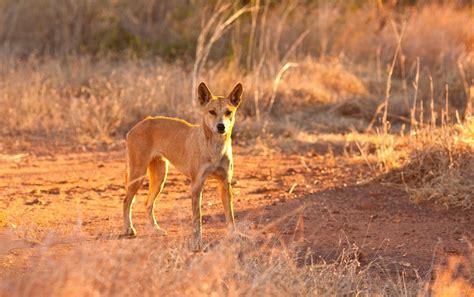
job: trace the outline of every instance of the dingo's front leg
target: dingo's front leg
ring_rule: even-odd
[[[194,251],[199,251],[202,247],[202,216],[201,209],[202,191],[204,183],[204,177],[192,182],[192,214],[193,236],[193,240],[192,247]]]
[[[233,205],[233,192],[231,184],[231,181],[226,178],[218,178],[221,192],[221,197],[223,205],[226,222],[229,231],[235,231],[235,223]]]

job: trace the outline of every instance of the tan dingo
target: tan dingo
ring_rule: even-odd
[[[162,117],[149,117],[141,121],[131,129],[127,135],[128,167],[126,189],[126,196],[124,202],[124,233],[130,236],[137,235],[132,223],[131,206],[147,172],[149,177],[149,190],[146,207],[151,225],[161,234],[167,234],[157,224],[154,214],[154,202],[162,190],[167,176],[168,165],[169,161],[182,173],[191,179],[192,212],[193,232],[193,247],[200,250],[202,243],[201,195],[204,184],[208,177],[212,177],[218,180],[227,224],[234,231],[233,197],[231,183],[233,172],[233,165],[231,139],[231,134],[235,120],[235,113],[242,100],[242,86],[239,82],[227,97],[213,96],[205,83],[201,83],[198,88],[198,98],[202,113],[202,125],[193,125],[181,119]]]

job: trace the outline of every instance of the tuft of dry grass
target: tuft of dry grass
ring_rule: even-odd
[[[410,157],[406,164],[401,168],[392,172],[389,180],[403,184],[413,200],[417,203],[432,200],[446,207],[472,208],[474,201],[474,167],[474,121],[449,127],[441,128],[437,130],[422,131],[415,141],[414,147],[410,148]]]
[[[378,176],[374,180],[381,181],[393,186],[401,187],[406,190],[412,200],[416,203],[432,201],[447,208],[456,207],[468,209],[472,207],[474,202],[474,186],[471,182],[474,178],[474,122],[471,118],[456,124],[444,125],[440,127],[428,126],[419,129],[408,135],[394,135],[383,133],[376,134],[371,137],[365,137],[356,134],[348,137],[346,141],[356,141],[358,145],[361,156]]]

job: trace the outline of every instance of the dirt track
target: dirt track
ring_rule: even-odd
[[[474,234],[474,211],[451,210],[447,211],[431,205],[414,206],[403,191],[388,188],[379,184],[357,184],[371,175],[365,165],[346,164],[338,158],[329,160],[318,154],[256,156],[237,147],[235,154],[235,199],[236,219],[243,230],[265,230],[264,235],[281,237],[285,242],[296,240],[318,257],[329,260],[337,256],[342,248],[355,244],[359,249],[362,263],[380,257],[395,265],[413,268],[422,273],[428,271],[435,259],[444,254],[463,254],[468,249],[466,241],[472,241]],[[77,246],[98,248],[105,243],[102,239],[118,240],[121,231],[124,172],[124,150],[110,152],[52,153],[39,156],[24,154],[2,154],[0,160],[0,241],[7,244],[0,244],[0,277],[22,274],[29,265],[37,265],[37,252],[47,242],[54,257],[60,257]],[[191,202],[188,196],[189,182],[172,168],[165,187],[156,209],[158,223],[168,231],[168,237],[157,237],[158,240],[190,235]],[[203,201],[204,223],[204,237],[208,242],[224,234],[224,219],[219,198],[211,181],[205,190]],[[134,222],[140,237],[149,236],[145,221],[144,204],[146,192],[146,186],[139,193],[134,209]]]

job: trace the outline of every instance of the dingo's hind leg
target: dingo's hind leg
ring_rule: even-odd
[[[133,226],[132,219],[132,205],[135,200],[135,195],[141,186],[146,175],[147,164],[147,160],[140,160],[140,158],[133,158],[129,154],[129,169],[126,187],[126,195],[124,201],[123,207],[124,223],[124,231],[125,235],[132,236],[136,235],[136,231]]]
[[[153,158],[148,165],[149,184],[149,188],[148,197],[146,203],[146,211],[148,216],[152,227],[161,235],[165,235],[166,231],[160,228],[160,227],[156,221],[154,210],[155,202],[162,190],[164,186],[166,180],[168,168],[168,160],[161,158]]]

